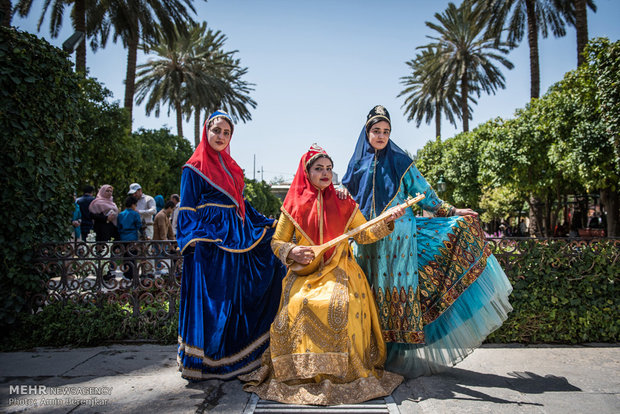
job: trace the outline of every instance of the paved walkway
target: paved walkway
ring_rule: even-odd
[[[175,346],[147,345],[112,345],[92,348],[62,349],[41,348],[31,352],[0,353],[0,412],[65,413],[243,413],[253,410],[251,395],[244,392],[239,380],[189,383],[181,378],[176,368]],[[620,345],[592,345],[583,346],[504,346],[484,345],[460,364],[443,374],[409,380],[396,389],[388,403],[391,412],[410,413],[593,413],[620,413]]]

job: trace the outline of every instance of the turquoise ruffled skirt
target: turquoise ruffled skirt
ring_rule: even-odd
[[[388,355],[385,369],[411,378],[438,373],[458,363],[477,348],[488,335],[502,325],[512,308],[508,300],[512,287],[495,257],[491,255],[483,272],[456,300],[449,308],[430,324],[424,326],[425,344],[388,343]]]

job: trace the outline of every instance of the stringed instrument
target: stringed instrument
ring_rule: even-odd
[[[385,219],[390,215],[389,211],[387,211],[371,220],[327,242],[320,245],[310,246],[304,246],[311,248],[314,254],[314,258],[310,263],[306,265],[296,262],[288,267],[296,274],[304,276],[308,275],[316,271],[319,267],[321,265],[324,253],[329,249],[350,238],[373,225]],[[408,208],[425,198],[424,194],[419,194],[414,198],[409,197],[404,203],[399,205],[399,207]]]

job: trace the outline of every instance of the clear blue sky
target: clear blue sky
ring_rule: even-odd
[[[342,178],[369,108],[381,103],[390,111],[392,119],[392,140],[413,154],[434,136],[434,123],[416,128],[414,121],[408,124],[401,108],[405,99],[396,97],[402,89],[399,78],[408,74],[405,62],[415,57],[416,47],[428,43],[426,36],[434,34],[423,22],[434,21],[434,13],[443,11],[449,2],[444,0],[382,1],[350,0],[211,0],[207,3],[196,0],[197,21],[207,21],[209,27],[221,30],[227,37],[226,50],[238,50],[237,56],[249,70],[246,79],[256,85],[252,96],[259,106],[252,112],[252,120],[236,127],[231,146],[232,155],[251,179],[255,154],[257,170],[263,168],[265,181],[277,176],[292,178],[301,156],[314,141],[332,154],[337,174]],[[529,98],[529,54],[526,41],[507,56],[516,65],[513,70],[503,70],[508,86],[494,95],[482,95],[474,109],[470,129],[495,117],[511,118],[516,109],[524,106]],[[570,26],[566,37],[540,39],[541,93],[576,67],[576,31]],[[121,44],[109,43],[105,50],[87,51],[89,73],[114,93],[114,100],[123,101],[126,53]],[[589,37],[605,36],[614,41],[620,38],[620,0],[596,0],[598,13],[588,11]],[[142,106],[134,106],[133,129],[169,127],[176,134],[176,123],[173,111],[169,116],[147,117]],[[13,18],[13,26],[35,33],[43,1],[35,0],[31,14],[27,19]],[[47,18],[38,34],[59,47],[72,32],[68,8],[59,38],[50,39]],[[443,119],[442,136],[447,139],[459,131]],[[184,124],[184,136],[193,143],[193,120]],[[146,62],[147,57],[138,55],[138,64]]]

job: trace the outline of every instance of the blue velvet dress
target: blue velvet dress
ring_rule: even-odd
[[[268,346],[270,326],[278,309],[285,268],[271,251],[270,243],[276,223],[260,214],[245,200],[246,215],[243,221],[238,215],[233,200],[210,182],[207,177],[189,164],[183,170],[181,186],[181,204],[179,210],[177,229],[177,240],[184,257],[179,314],[179,345],[177,358],[183,378],[198,380],[214,378],[229,379],[252,370],[260,365],[259,357]],[[195,247],[189,246],[195,240]]]
[[[395,228],[391,235],[373,244],[353,246],[357,261],[367,275],[377,302],[383,334],[387,343],[388,353],[385,369],[411,378],[435,373],[460,361],[481,344],[488,334],[499,327],[512,309],[507,299],[513,288],[492,253],[476,216],[449,216],[453,207],[441,200],[419,172],[411,159],[391,141],[385,149],[376,152],[368,143],[363,129],[354,157],[343,180],[368,220],[388,209],[404,202],[408,196],[425,195],[419,206],[439,217],[417,217],[411,209],[407,209],[406,214],[395,222]]]

